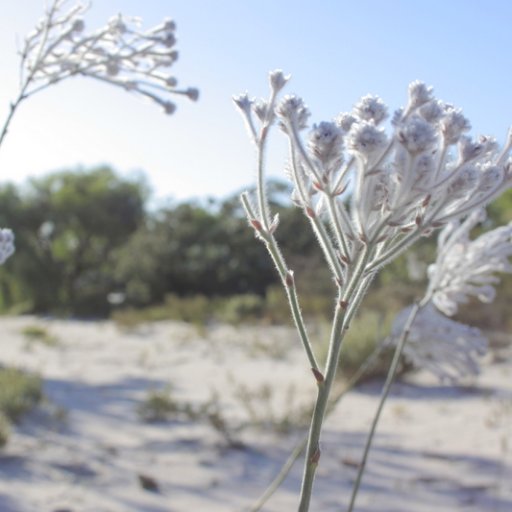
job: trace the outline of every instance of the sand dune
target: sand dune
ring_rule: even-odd
[[[0,363],[39,372],[43,377],[47,402],[17,427],[0,455],[0,512],[197,512],[245,512],[263,491],[304,431],[287,428],[290,420],[301,419],[315,395],[315,385],[293,330],[282,328],[212,326],[205,329],[168,321],[145,326],[126,333],[112,323],[48,320],[31,317],[1,318],[2,346]],[[492,354],[485,359],[481,375],[473,382],[457,387],[441,385],[427,374],[418,372],[396,385],[384,412],[358,503],[359,512],[428,512],[479,511],[508,512],[512,510],[512,350],[503,347],[498,357]],[[347,502],[365,434],[378,399],[380,382],[364,383],[345,398],[327,421],[312,509],[319,512],[341,511]],[[142,422],[137,409],[153,390],[168,390],[178,412],[166,422]],[[264,510],[268,512],[295,511],[302,468],[300,462]],[[43,325],[57,340],[57,346],[28,343],[21,330],[28,325]]]

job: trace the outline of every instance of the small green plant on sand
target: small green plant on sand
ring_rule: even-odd
[[[54,347],[58,345],[59,341],[57,337],[51,334],[45,327],[35,324],[26,326],[21,330],[21,334],[26,338],[28,346],[30,347],[36,343],[44,345],[50,347]]]
[[[18,423],[24,415],[40,403],[43,397],[42,384],[40,377],[14,368],[5,367],[0,369],[0,416],[5,427],[5,422],[14,423]],[[1,431],[6,431],[3,427]]]

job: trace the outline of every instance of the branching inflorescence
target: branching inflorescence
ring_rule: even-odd
[[[111,18],[103,28],[87,33],[83,15],[88,8],[80,3],[67,8],[69,0],[55,0],[33,31],[25,39],[21,54],[21,68],[20,85],[26,96],[73,76],[87,76],[144,96],[162,106],[166,113],[172,114],[177,106],[169,98],[172,94],[185,96],[194,101],[198,99],[199,91],[195,88],[180,89],[175,76],[168,71],[179,57],[176,48],[175,22],[169,19],[146,31],[140,30],[140,19],[126,17],[120,14]]]
[[[176,95],[186,96],[195,102],[199,96],[198,88],[179,88],[177,79],[169,70],[179,57],[176,48],[176,24],[172,19],[164,20],[161,24],[146,31],[140,30],[140,19],[125,17],[119,14],[111,18],[103,28],[87,33],[83,16],[90,6],[63,0],[52,0],[45,13],[32,32],[25,37],[20,53],[21,57],[18,98],[11,103],[10,110],[0,134],[0,146],[4,141],[14,114],[21,103],[32,95],[73,76],[80,76],[93,78],[146,98],[161,106],[166,114],[175,113],[176,105],[170,98]],[[12,231],[3,229],[1,234],[10,239],[7,246],[0,237],[0,265],[14,252]]]
[[[480,330],[449,318],[457,313],[459,305],[467,302],[470,295],[487,304],[495,299],[495,285],[500,281],[495,273],[512,273],[512,266],[509,259],[512,255],[512,223],[484,233],[472,240],[470,236],[471,230],[480,222],[485,221],[485,210],[479,209],[470,214],[464,221],[456,220],[449,223],[439,234],[436,262],[428,268],[429,285],[422,303],[423,307],[419,311],[411,327],[407,342],[403,350],[404,356],[416,366],[427,369],[442,380],[453,381],[465,376],[477,374],[479,370],[478,357],[486,352],[487,340]],[[411,309],[408,308],[399,313],[394,323],[390,339],[397,341]]]
[[[278,100],[278,95],[289,80],[280,70],[270,73],[270,99],[256,102],[246,94],[233,98],[245,119],[251,138],[257,147],[258,181],[256,202],[246,192],[242,199],[250,224],[268,249],[275,263],[289,298],[291,310],[318,386],[318,395],[310,429],[299,511],[308,511],[315,471],[320,457],[319,438],[331,388],[336,373],[343,335],[378,269],[399,255],[415,241],[485,205],[512,183],[512,162],[508,155],[512,145],[512,132],[501,150],[493,138],[482,136],[475,140],[466,135],[471,126],[460,110],[435,98],[431,88],[420,82],[410,84],[407,105],[393,114],[389,133],[383,126],[389,111],[380,98],[366,95],[355,106],[351,113],[342,113],[334,120],[315,123],[309,133],[304,135],[310,113],[301,97],[290,95]],[[288,268],[274,237],[280,219],[271,215],[265,193],[264,162],[267,141],[272,124],[278,124],[289,141],[289,161],[286,171],[294,186],[292,199],[306,214],[317,237],[338,288],[327,361],[324,370],[320,369],[302,318],[292,270]]]

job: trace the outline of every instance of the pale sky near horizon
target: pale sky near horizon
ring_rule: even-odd
[[[168,16],[176,20],[180,59],[173,68],[181,85],[199,87],[202,96],[197,104],[179,97],[177,114],[166,117],[157,107],[115,88],[89,79],[74,78],[30,98],[17,113],[0,154],[0,181],[23,182],[27,177],[41,175],[53,170],[108,164],[126,176],[143,170],[157,198],[224,197],[254,183],[254,153],[242,123],[230,97],[246,90],[253,96],[267,95],[267,71],[278,68],[293,75],[287,91],[302,95],[312,112],[311,123],[331,118],[350,109],[360,96],[370,93],[380,95],[392,110],[406,103],[407,84],[418,78],[434,86],[437,97],[462,108],[474,127],[472,134],[491,134],[501,142],[512,121],[512,82],[510,42],[512,3],[499,0],[433,0],[426,2],[407,0],[321,0],[314,2],[303,0],[95,0],[86,18],[87,28],[97,28],[116,12],[143,17],[146,29]],[[0,1],[0,123],[7,114],[9,102],[16,97],[18,72],[15,37],[23,38],[42,14],[43,0]],[[268,162],[273,175],[280,175],[285,152],[281,134],[275,134],[279,140]]]

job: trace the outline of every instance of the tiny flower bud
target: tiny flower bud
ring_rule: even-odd
[[[176,110],[176,106],[173,102],[167,101],[162,104],[164,109],[164,112],[167,114],[172,115]]]
[[[426,86],[426,84],[420,81],[415,81],[410,84],[408,89],[409,95],[409,99],[408,110],[413,109],[423,105],[431,100],[433,88]]]
[[[199,97],[199,90],[196,88],[188,88],[186,91],[186,93],[187,97],[193,101],[197,101]]]
[[[366,95],[354,106],[354,112],[355,116],[364,121],[372,121],[376,126],[387,117],[388,113],[386,105],[383,102],[378,96]]]
[[[270,84],[272,91],[276,94],[284,87],[291,77],[291,75],[285,76],[282,70],[274,70],[269,75]]]

